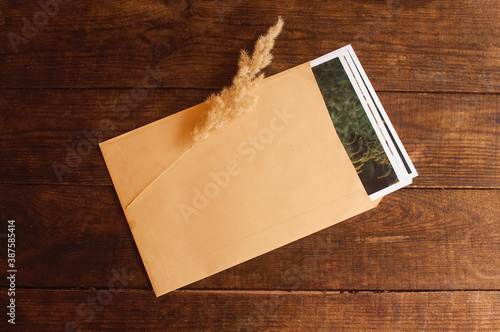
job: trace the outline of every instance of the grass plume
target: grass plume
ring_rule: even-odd
[[[192,133],[193,140],[196,142],[206,139],[211,130],[220,127],[230,119],[238,116],[251,110],[256,105],[258,97],[254,92],[264,78],[264,74],[259,72],[271,63],[273,57],[271,53],[275,40],[281,32],[284,22],[280,16],[278,21],[275,25],[271,27],[265,35],[260,36],[256,43],[252,57],[246,51],[242,49],[238,64],[238,71],[232,82],[232,86],[223,88],[220,92],[212,94],[207,100],[208,108],[201,116],[197,122]]]

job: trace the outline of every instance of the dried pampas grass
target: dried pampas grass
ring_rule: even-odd
[[[284,23],[280,17],[275,25],[268,30],[267,34],[260,37],[256,43],[254,51],[251,57],[246,51],[242,51],[239,59],[237,75],[233,78],[233,82],[232,86],[224,88],[221,92],[211,95],[207,100],[209,106],[197,122],[193,131],[192,135],[194,142],[185,152],[159,175],[128,204],[127,208],[135,202],[142,194],[175,165],[188,153],[196,142],[206,139],[210,130],[218,128],[230,119],[247,112],[253,108],[257,101],[257,97],[255,93],[255,89],[263,79],[264,75],[258,73],[264,68],[269,65],[272,59],[271,51],[274,45],[275,38],[280,34]]]
[[[230,119],[238,116],[251,110],[257,104],[257,98],[255,91],[258,86],[263,80],[264,76],[260,71],[271,63],[272,59],[271,51],[274,45],[274,41],[281,32],[284,22],[280,16],[278,22],[268,30],[267,34],[260,36],[256,43],[254,51],[251,57],[245,50],[242,50],[238,64],[238,71],[232,82],[231,87],[226,87],[218,93],[214,93],[207,99],[208,109],[202,115],[196,124],[192,134],[194,142],[206,139],[210,131],[215,128],[219,128]]]

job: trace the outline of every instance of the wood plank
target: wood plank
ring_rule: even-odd
[[[465,190],[405,189],[387,196],[377,208],[366,213],[191,285],[189,289],[381,290],[461,290],[466,289],[483,290],[498,289],[500,284],[500,223],[499,190]],[[64,288],[72,286],[106,288],[115,270],[135,275],[128,287],[147,289],[151,287],[114,190],[109,187],[15,185],[0,185],[0,220],[16,219],[18,244],[17,263],[19,267],[18,280],[19,287]],[[0,265],[5,264],[6,255],[1,255]],[[50,270],[50,278],[39,278],[46,275]],[[5,286],[7,281],[2,279],[0,285]]]
[[[241,48],[251,49],[255,39],[274,23],[279,14],[288,22],[276,46],[274,63],[268,72],[272,74],[313,59],[349,43],[353,44],[376,89],[390,91],[443,91],[496,92],[500,90],[500,56],[499,50],[500,20],[500,4],[497,0],[389,1],[298,1],[285,0],[277,2],[262,0],[166,1],[150,0],[140,2],[129,0],[119,2],[90,0],[83,2],[72,1],[59,7],[58,12],[48,19],[46,24],[19,45],[17,54],[7,36],[0,39],[0,71],[2,75],[0,87],[17,88],[92,87],[124,87],[143,86],[142,78],[147,67],[158,67],[169,76],[162,83],[162,87],[199,88],[218,88],[229,83],[235,72],[238,53]],[[23,17],[32,22],[35,14],[41,12],[38,3],[28,0],[0,3],[1,21],[0,27],[2,36],[14,33],[22,37]],[[44,25],[43,18],[38,23]]]
[[[435,330],[439,331],[458,330],[497,330],[500,325],[500,292],[375,293],[343,294],[327,292],[298,293],[274,292],[217,292],[185,291],[175,292],[156,299],[151,291],[120,290],[116,288],[112,294],[109,290],[90,291],[84,290],[19,290],[16,296],[17,310],[16,327],[25,330],[38,329],[75,331],[79,328],[84,331],[133,330],[206,331],[311,331],[354,330],[405,330],[420,331]]]
[[[500,99],[498,95],[428,94],[399,94],[381,93],[380,98],[395,128],[417,169],[419,176],[414,181],[414,186],[433,187],[473,187],[500,188],[500,150],[499,146],[500,130]]]
[[[111,181],[101,154],[96,144],[90,144],[88,139],[108,139],[201,102],[210,92],[206,90],[160,89],[146,90],[141,102],[127,106],[123,99],[130,99],[135,90],[36,90],[15,89],[4,91],[0,104],[0,132],[2,136],[0,143],[0,181],[4,183],[76,184],[111,185]],[[500,126],[500,94],[439,94],[417,93],[385,93],[379,95],[396,129],[420,175],[413,184],[419,187],[473,187],[500,188],[500,152],[499,148]],[[109,128],[109,123],[115,128],[104,133],[98,129]],[[84,132],[95,132],[94,138],[89,138]],[[111,107],[115,101],[119,102],[116,108]]]

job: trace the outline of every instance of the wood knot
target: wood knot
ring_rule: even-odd
[[[161,41],[161,42],[153,44],[152,47],[152,54],[154,58],[160,59],[165,58],[171,55],[176,49],[177,48],[174,43],[173,43],[169,41]]]

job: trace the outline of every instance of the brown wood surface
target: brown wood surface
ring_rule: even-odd
[[[276,331],[384,330],[498,330],[500,319],[500,158],[499,146],[500,122],[500,3],[496,0],[390,0],[302,1],[226,0],[66,1],[16,52],[9,41],[9,32],[22,36],[23,20],[32,22],[41,5],[36,1],[0,1],[0,265],[4,271],[0,280],[1,304],[8,302],[6,220],[16,219],[17,256],[16,293],[17,309],[16,326],[7,324],[6,309],[1,310],[0,330],[39,331],[59,330]],[[155,298],[100,152],[93,140],[108,139],[200,103],[213,91],[231,82],[240,48],[251,49],[255,40],[280,14],[286,21],[285,30],[276,42],[274,63],[265,71],[269,75],[296,66],[345,45],[352,44],[420,175],[411,187],[389,195],[375,209],[164,296]],[[144,88],[141,101],[130,103],[130,96],[139,88]],[[59,179],[53,165],[68,167]]]
[[[269,72],[278,72],[310,60],[350,43],[355,47],[365,68],[379,90],[497,92],[500,86],[500,19],[500,3],[496,0],[448,0],[444,1],[418,0],[271,1],[263,0],[169,1],[151,0],[139,3],[133,0],[119,1],[72,1],[59,7],[59,12],[25,44],[20,44],[17,55],[7,38],[2,38],[0,45],[0,72],[8,78],[0,83],[4,87],[38,87],[133,87],[139,85],[146,67],[159,65],[169,76],[163,83],[163,87],[202,88],[218,88],[229,82],[235,71],[238,52],[242,47],[251,48],[255,39],[281,15],[287,20],[287,27],[277,43],[275,63]],[[3,30],[21,35],[23,16],[31,20],[40,7],[31,0],[22,0],[2,5]]]
[[[308,331],[361,330],[373,329],[377,330],[436,331],[450,331],[497,330],[500,323],[500,294],[489,292],[458,292],[444,293],[440,292],[394,293],[362,293],[355,294],[331,292],[240,292],[181,291],[156,298],[148,291],[121,290],[118,286],[113,293],[108,290],[81,291],[73,290],[25,290],[20,293],[20,305],[29,306],[32,310],[23,310],[20,314],[21,328],[30,326],[30,322],[40,323],[46,330],[75,330],[79,328],[83,330],[106,331],[114,324],[128,330],[207,331]]]
[[[500,256],[500,226],[498,222],[500,194],[498,190],[464,190],[405,189],[386,197],[376,209],[350,219],[320,232],[187,287],[191,289],[257,289],[348,290],[413,290],[494,289],[500,281]],[[106,287],[113,270],[137,271],[137,277],[129,286],[144,289],[151,288],[131,234],[115,193],[113,187],[73,186],[49,186],[1,185],[0,190],[10,196],[1,202],[2,218],[15,218],[18,223],[18,244],[21,250],[17,257],[20,268],[29,267],[30,273],[20,274],[17,281],[22,287],[69,288],[77,285],[83,287]],[[51,278],[39,278],[46,270],[50,266]],[[7,286],[7,280],[0,280],[0,285]]]
[[[112,105],[118,100],[118,107],[127,105],[121,101],[132,93],[133,89],[45,90],[8,89],[3,92],[4,99],[0,101],[0,130],[4,135],[0,145],[0,153],[6,158],[0,165],[1,183],[23,183],[60,184],[52,165],[54,161],[71,168],[61,176],[64,184],[111,185],[111,181],[99,149],[96,144],[88,144],[89,140],[111,138],[201,102],[211,93],[207,90],[163,89],[148,90],[143,100],[123,110]],[[423,187],[475,187],[500,188],[500,159],[498,155],[498,145],[493,144],[500,134],[500,94],[450,94],[383,92],[380,97],[398,133],[421,176],[415,179],[414,186]],[[84,152],[75,165],[75,155],[82,146],[90,145],[90,152]],[[102,131],[101,121],[109,120],[114,129]],[[84,132],[94,133],[90,139]]]

